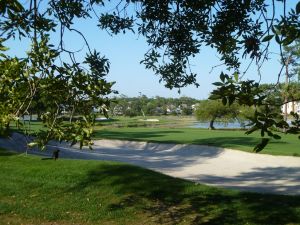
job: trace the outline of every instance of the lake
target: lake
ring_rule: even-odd
[[[237,121],[234,122],[230,122],[226,123],[220,122],[214,122],[214,127],[217,129],[237,129],[248,128],[244,126],[244,127]],[[188,127],[192,128],[209,128],[209,122],[193,122],[195,123]]]

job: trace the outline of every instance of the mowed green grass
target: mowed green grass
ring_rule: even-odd
[[[265,195],[259,194],[225,190],[194,183],[174,178],[155,172],[126,164],[111,162],[75,160],[42,160],[38,157],[17,155],[1,150],[0,155],[0,224],[96,224],[128,224],[132,225],[149,224],[300,224],[300,196]]]
[[[124,117],[118,117],[109,121],[96,122],[94,138],[97,139],[105,138],[109,139],[132,140],[139,141],[160,142],[175,143],[192,144],[207,145],[226,148],[230,148],[245,151],[252,152],[255,145],[260,142],[260,133],[255,133],[247,136],[243,130],[232,130],[228,129],[216,130],[212,130],[196,128],[183,128],[193,121],[193,117],[186,117],[180,118],[172,116],[165,116],[163,117],[157,117],[160,122],[145,122],[140,120],[144,117],[136,117],[132,118]],[[265,149],[261,153],[266,154],[296,156],[300,156],[300,141],[297,135],[279,133],[282,139],[278,140],[272,139]],[[36,131],[40,129],[45,129],[41,122],[32,122],[30,129],[32,131]]]
[[[246,136],[245,131],[239,130],[213,130],[193,128],[137,128],[100,128],[96,128],[95,137],[96,139],[105,138],[109,139],[132,140],[138,141],[159,142],[189,144],[194,144],[214,146],[241,150],[250,152],[253,151],[254,146],[260,142],[260,134],[256,133]],[[292,135],[280,134],[283,138],[279,140],[272,139],[269,144],[262,152],[266,154],[281,155],[287,155],[300,156],[300,141],[297,135]]]
[[[193,125],[193,124],[196,120],[194,117],[190,116],[179,116],[181,117],[175,116],[148,116],[145,118],[141,116],[131,117],[117,116],[119,117],[115,117],[108,119],[110,120],[96,121],[96,123],[95,123],[97,127],[118,127],[116,128],[123,127],[166,127],[170,128],[179,127],[187,127]],[[42,129],[46,129],[42,122],[40,121],[31,121],[30,124],[27,120],[24,124],[25,124],[27,129],[32,132]],[[13,129],[18,129],[13,125],[15,124],[11,124]],[[153,120],[154,119],[159,121],[147,121],[147,119]],[[69,121],[65,121],[66,124]]]
[[[104,121],[100,121],[96,122],[96,125],[100,126],[117,127],[173,127],[171,128],[178,127],[187,127],[193,125],[193,123],[197,121],[196,120],[193,116],[175,116],[170,115],[166,116],[149,116],[145,117],[145,118],[141,116],[131,117],[119,116],[108,119],[110,120]],[[150,120],[154,120],[152,121],[147,121],[147,119]],[[157,120],[159,121],[154,121]]]

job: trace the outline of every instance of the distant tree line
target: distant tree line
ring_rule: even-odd
[[[147,116],[170,115],[192,115],[194,110],[193,110],[196,106],[199,100],[192,98],[188,97],[172,98],[159,97],[159,96],[149,98],[145,95],[141,95],[137,97],[128,97],[124,95],[119,95],[121,96],[116,97],[111,104],[109,114],[112,116],[127,116],[131,117],[138,116]]]
[[[212,100],[200,100],[186,96],[178,98],[169,98],[157,96],[153,97],[147,97],[146,95],[142,95],[135,97],[129,97],[125,95],[119,95],[111,101],[107,108],[109,116],[127,116],[131,117],[138,116],[180,115],[195,115],[200,120],[210,121],[210,117],[217,119],[219,121],[236,118],[239,111],[246,111],[244,106],[233,105],[232,107],[226,107],[220,101],[216,102]],[[281,107],[286,101],[290,102],[297,101],[300,97],[300,82],[290,82],[288,86],[283,83],[274,85],[276,84],[261,84],[259,87],[267,96],[266,100],[275,104],[269,106],[272,111],[277,113],[281,113]],[[94,112],[95,113],[104,113],[94,102],[87,99],[82,99],[79,101],[65,102],[59,106],[61,111],[57,112],[61,115],[72,115],[70,119],[74,116],[80,116]],[[29,115],[37,115],[37,119],[41,119],[41,115],[43,111],[52,111],[51,104],[49,106],[49,101],[45,100],[43,95],[37,93],[30,106],[27,111],[28,111]],[[259,106],[260,110],[263,110],[264,106]],[[217,114],[212,113],[213,109]],[[203,115],[207,113],[207,117]]]

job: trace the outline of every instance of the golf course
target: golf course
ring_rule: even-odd
[[[171,224],[300,224],[300,201],[299,196],[283,194],[262,193],[256,192],[239,191],[238,188],[220,188],[169,176],[140,167],[116,161],[122,161],[122,150],[113,157],[111,150],[102,144],[102,149],[99,153],[104,160],[88,160],[72,159],[60,159],[55,161],[43,156],[27,155],[19,151],[14,152],[1,149],[0,164],[1,173],[0,198],[0,220],[4,224],[37,224],[142,224]],[[104,143],[100,140],[125,141],[128,149],[134,148],[130,141],[137,143],[169,144],[174,145],[182,143],[185,147],[184,154],[177,163],[186,161],[184,166],[189,166],[188,159],[188,151],[195,152],[187,146],[210,146],[220,148],[229,148],[249,152],[253,155],[258,155],[252,152],[253,147],[260,138],[258,134],[245,135],[243,130],[213,130],[193,128],[185,128],[175,123],[173,118],[169,121],[157,122],[145,126],[145,123],[136,118],[134,127],[127,125],[134,120],[122,118],[113,122],[99,122],[95,127],[94,142]],[[282,139],[271,142],[262,153],[267,158],[267,154],[296,156],[299,154],[298,139],[296,135],[282,135]],[[39,122],[31,122],[32,131],[43,128]],[[78,152],[90,152],[95,156],[97,145],[94,150],[74,150]],[[161,157],[161,163],[170,168],[167,163],[172,163]],[[128,155],[132,160],[140,151],[132,152],[132,156]],[[199,159],[205,155],[193,156]],[[147,168],[154,168],[151,162]],[[105,161],[104,152],[108,156]],[[219,163],[215,163],[216,169]]]
[[[117,0],[0,0],[0,225],[300,225],[300,0]]]

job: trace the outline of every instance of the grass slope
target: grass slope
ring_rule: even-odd
[[[260,135],[257,133],[249,135],[245,135],[245,131],[237,130],[212,130],[193,128],[103,128],[95,131],[95,138],[101,138],[139,141],[160,142],[195,144],[206,145],[236,149],[246,151],[252,151],[255,145],[259,143],[260,139]],[[300,156],[300,147],[299,149],[300,142],[297,135],[287,135],[281,134],[282,139],[278,140],[271,140],[270,144],[261,153],[277,155],[289,155]]]
[[[0,150],[0,224],[131,224],[238,224],[300,224],[300,197],[268,195],[225,190],[206,186],[174,178],[141,168],[119,163],[94,161],[72,160],[42,160],[37,157],[21,155],[16,155]]]

